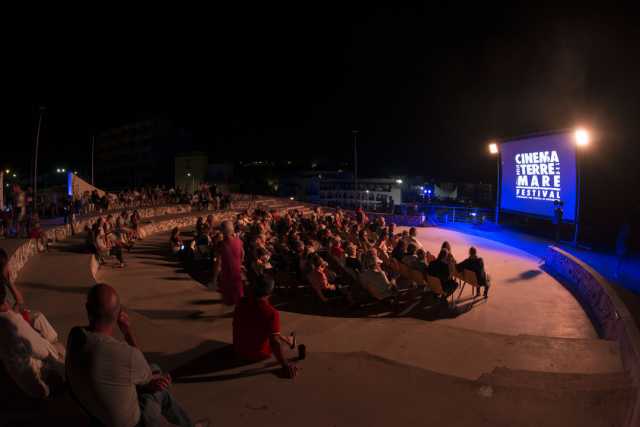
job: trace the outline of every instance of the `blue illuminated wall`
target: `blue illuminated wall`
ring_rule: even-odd
[[[574,221],[576,210],[576,148],[572,132],[565,132],[508,141],[500,144],[501,168],[501,209],[508,211],[546,217],[554,217],[554,200],[561,200],[564,204],[563,209],[564,213],[563,218],[568,221]]]

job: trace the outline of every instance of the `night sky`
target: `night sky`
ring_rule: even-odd
[[[248,3],[231,9],[165,11],[162,15],[117,12],[112,18],[99,14],[78,25],[25,28],[20,35],[27,43],[10,48],[12,81],[2,102],[6,121],[2,162],[28,169],[38,102],[47,106],[41,157],[45,169],[61,164],[82,170],[88,169],[90,132],[145,117],[164,117],[192,132],[195,147],[208,151],[213,159],[233,160],[258,158],[312,160],[325,158],[351,160],[351,128],[361,130],[360,158],[363,175],[406,173],[441,179],[494,182],[495,162],[486,152],[486,141],[581,124],[595,130],[597,138],[584,156],[586,204],[630,203],[628,182],[640,183],[636,162],[640,158],[638,113],[640,97],[640,34],[637,11],[622,7],[593,9],[582,3],[578,7],[542,8],[449,2],[450,6],[425,5],[418,8],[386,8],[363,5],[272,6],[256,9]]]

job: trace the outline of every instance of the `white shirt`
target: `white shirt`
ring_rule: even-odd
[[[133,427],[139,422],[140,414],[136,385],[146,384],[151,380],[152,372],[142,352],[138,349],[107,335],[91,332],[83,328],[74,328],[70,334],[67,352],[67,379],[74,395],[90,413],[105,425],[117,427]]]
[[[28,394],[35,397],[46,397],[49,393],[49,389],[41,377],[41,370],[47,363],[59,361],[62,357],[52,344],[41,336],[29,323],[25,321],[21,314],[10,310],[0,313],[0,359],[4,363],[6,370],[20,388]]]

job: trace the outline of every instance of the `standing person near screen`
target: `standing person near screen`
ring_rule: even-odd
[[[555,242],[558,243],[560,242],[563,214],[563,202],[556,200],[554,203],[554,214],[555,236]]]

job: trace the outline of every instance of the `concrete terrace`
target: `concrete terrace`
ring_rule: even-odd
[[[220,303],[219,295],[194,280],[167,252],[168,234],[160,233],[147,238],[126,255],[128,267],[123,270],[103,267],[94,278],[90,270],[90,255],[81,251],[82,235],[57,244],[50,252],[34,256],[21,271],[18,282],[30,307],[44,311],[65,340],[71,326],[85,323],[83,303],[88,287],[97,280],[114,285],[132,314],[134,329],[148,358],[167,369],[184,373],[175,377],[174,393],[195,418],[209,417],[215,426],[289,425],[334,426],[443,425],[468,426],[621,426],[630,400],[630,383],[623,370],[616,342],[598,339],[592,325],[571,294],[541,269],[537,258],[507,245],[455,231],[429,228],[420,230],[419,239],[433,253],[444,239],[451,241],[456,257],[462,259],[469,244],[477,246],[495,281],[489,300],[456,317],[433,320],[423,319],[418,305],[400,317],[369,318],[330,316],[289,311],[286,302],[281,306],[283,333],[293,329],[308,347],[308,359],[298,363],[303,370],[293,382],[276,377],[273,362],[246,366],[225,365],[225,346],[231,342],[231,315]],[[79,409],[67,397],[47,402],[24,402],[8,396],[0,409],[6,415],[0,425],[40,425],[46,418],[65,423],[87,422]]]

